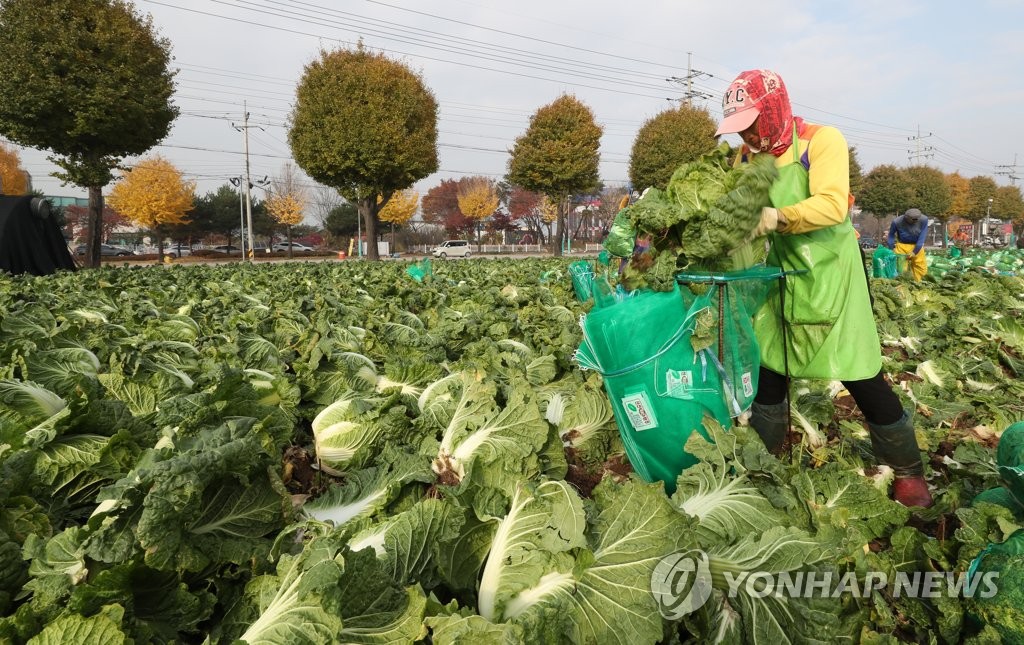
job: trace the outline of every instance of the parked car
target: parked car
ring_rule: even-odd
[[[291,242],[291,248],[293,253],[313,252],[315,249],[307,245],[295,242]],[[288,242],[280,242],[272,245],[271,250],[274,252],[288,252]]]
[[[134,251],[126,248],[107,244],[101,244],[100,249],[101,256],[126,256],[137,255]],[[86,252],[86,244],[80,244],[75,249],[75,254],[78,255],[84,256]]]
[[[241,253],[241,249],[239,247],[232,245],[218,245],[209,248],[208,250],[215,253],[221,253],[228,254]]]
[[[448,240],[433,249],[432,254],[435,257],[445,258],[449,257],[470,257],[471,253],[470,249],[469,242],[465,240]]]

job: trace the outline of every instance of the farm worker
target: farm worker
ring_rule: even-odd
[[[908,267],[915,281],[919,281],[927,274],[927,264],[923,248],[926,238],[929,222],[928,218],[918,209],[910,208],[892,221],[889,229],[887,246],[899,254],[906,255]]]
[[[750,422],[770,451],[780,451],[788,426],[788,377],[841,380],[866,418],[875,457],[895,470],[894,499],[905,506],[930,506],[933,500],[923,477],[923,467],[910,410],[906,411],[882,372],[880,345],[858,245],[848,210],[852,202],[849,187],[849,150],[843,135],[834,127],[811,124],[794,117],[786,88],[780,75],[764,69],[741,72],[725,92],[723,102],[724,117],[715,136],[737,132],[743,140],[736,163],[748,161],[753,154],[773,154],[780,175],[769,191],[773,207],[765,207],[754,236],[768,235],[770,246],[767,263],[789,271],[781,289],[776,281],[765,305],[754,317],[754,327],[761,349],[759,380]]]

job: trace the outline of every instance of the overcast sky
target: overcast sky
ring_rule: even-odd
[[[631,146],[640,125],[684,96],[685,86],[665,79],[686,77],[692,52],[693,90],[709,98],[694,99],[720,118],[721,93],[738,72],[760,66],[776,70],[787,83],[795,113],[810,121],[838,126],[856,149],[865,172],[878,165],[924,163],[968,176],[989,175],[1005,186],[1015,161],[1017,177],[1024,171],[1024,3],[1019,0],[930,1],[864,0],[837,2],[814,0],[661,1],[503,0],[135,0],[139,12],[148,13],[172,44],[181,114],[167,139],[153,150],[171,160],[206,194],[244,171],[242,134],[231,126],[241,124],[244,100],[250,115],[251,175],[279,175],[289,156],[287,121],[302,68],[323,48],[351,47],[359,39],[418,70],[440,103],[439,171],[416,184],[421,195],[442,179],[481,174],[499,178],[504,174],[512,141],[525,130],[532,112],[569,92],[591,107],[603,129],[600,175],[605,182],[625,183]],[[85,196],[85,191],[48,176],[55,169],[40,151],[22,150],[22,159],[38,188],[47,194]]]

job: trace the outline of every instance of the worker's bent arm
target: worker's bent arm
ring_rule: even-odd
[[[918,249],[922,248],[926,242],[926,238],[929,225],[929,221],[924,221],[922,225],[920,233],[916,242],[915,248]]]

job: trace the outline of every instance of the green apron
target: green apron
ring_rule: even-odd
[[[843,222],[829,227],[795,235],[771,234],[767,264],[789,271],[807,271],[785,278],[785,293],[781,295],[779,283],[774,283],[767,302],[754,317],[754,327],[761,349],[762,365],[776,372],[800,378],[859,380],[875,377],[881,369],[881,350],[864,274],[863,262],[852,223],[848,217]],[[779,176],[769,192],[773,207],[780,208],[795,204],[810,197],[808,172],[799,159],[798,140],[794,126],[793,162],[779,167]],[[784,324],[781,310],[785,306]]]

